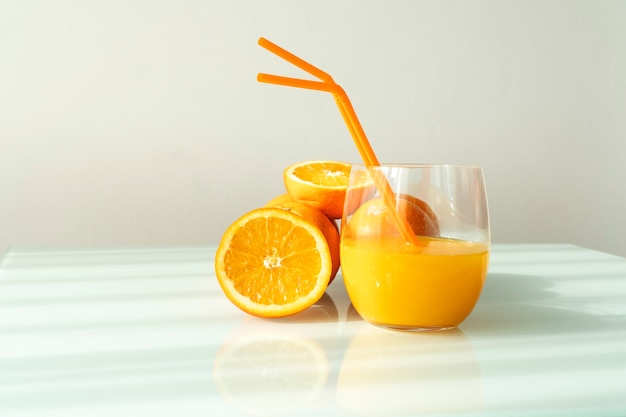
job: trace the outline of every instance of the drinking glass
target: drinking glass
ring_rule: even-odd
[[[455,328],[470,314],[479,299],[488,269],[490,241],[488,206],[482,169],[476,166],[384,164],[376,167],[353,165],[345,200],[341,226],[340,256],[343,279],[352,304],[362,318],[375,325],[393,329],[417,331],[434,331]],[[406,230],[412,233],[413,239],[407,239]]]

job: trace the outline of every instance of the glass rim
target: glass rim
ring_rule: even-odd
[[[362,163],[354,163],[350,165],[354,167],[371,168],[423,168],[444,168],[467,169],[476,169],[483,170],[482,166],[473,164],[466,164],[444,163],[408,163],[404,162],[394,163],[393,162],[389,163],[380,163],[380,165],[369,165]]]

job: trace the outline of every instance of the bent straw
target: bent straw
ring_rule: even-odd
[[[257,80],[261,82],[294,87],[323,91],[335,93],[336,89],[336,85],[318,81],[306,80],[274,75],[262,73],[257,74]]]
[[[345,91],[334,81],[330,75],[264,38],[258,40],[259,45],[321,80],[322,82],[285,77],[260,73],[257,77],[257,81],[282,85],[331,92],[334,97],[346,125],[365,164],[368,168],[377,188],[381,194],[384,203],[390,210],[394,223],[407,242],[416,245],[420,244],[406,219],[398,213],[394,199],[394,194],[390,185],[382,173],[370,168],[380,165]]]
[[[412,229],[405,217],[399,214],[394,197],[394,193],[390,185],[382,171],[372,169],[373,166],[381,166],[368,140],[349,99],[343,88],[337,85],[339,91],[334,96],[340,111],[345,121],[352,136],[361,139],[356,141],[358,150],[367,166],[368,171],[373,179],[386,207],[390,210],[393,222],[404,237],[407,242],[414,245],[419,245],[419,242]]]
[[[271,52],[319,79],[325,82],[335,84],[331,76],[327,73],[305,61],[281,47],[262,37],[260,37],[258,41],[259,45]]]

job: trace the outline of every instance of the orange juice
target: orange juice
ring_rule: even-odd
[[[356,240],[348,238],[341,241],[341,255],[342,272],[347,291],[354,307],[364,319],[371,323],[395,328],[447,328],[457,326],[470,314],[480,295],[487,272],[489,254],[488,247],[483,244],[451,239],[431,237],[419,237],[421,246],[408,245],[400,236],[362,236]]]

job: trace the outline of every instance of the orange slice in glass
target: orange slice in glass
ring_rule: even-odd
[[[346,237],[353,238],[357,236],[374,236],[379,237],[392,236],[396,236],[400,233],[397,229],[392,219],[389,209],[385,204],[382,198],[378,197],[366,202],[357,209],[349,220],[346,229],[344,233]],[[397,209],[406,219],[414,233],[419,236],[439,236],[440,230],[438,220],[431,208],[424,201],[410,195],[402,194],[396,199]]]

